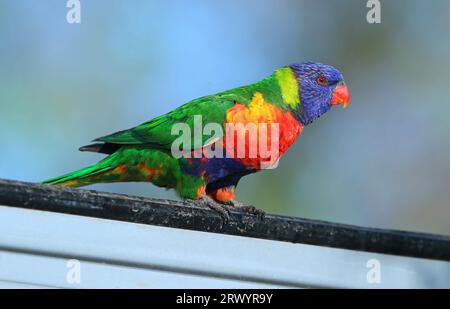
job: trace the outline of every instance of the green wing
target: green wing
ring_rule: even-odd
[[[223,126],[227,112],[236,102],[240,102],[245,103],[247,100],[240,95],[238,91],[228,91],[219,94],[207,96],[193,100],[166,114],[160,116],[133,128],[98,138],[95,141],[113,144],[142,145],[147,145],[151,147],[170,150],[172,143],[179,136],[171,134],[172,126],[177,123],[186,123],[190,127],[192,136],[194,131],[194,115],[201,115],[203,126],[208,123],[215,122]],[[203,136],[202,141],[202,145],[211,137]]]

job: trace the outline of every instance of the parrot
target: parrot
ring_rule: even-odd
[[[255,83],[195,99],[173,110],[134,127],[95,139],[92,143],[79,148],[79,150],[106,154],[105,158],[94,164],[66,174],[42,182],[46,184],[73,187],[79,187],[99,183],[126,182],[150,182],[157,186],[175,190],[179,197],[196,205],[206,206],[218,212],[227,221],[230,209],[241,210],[250,214],[264,215],[263,211],[235,200],[236,187],[242,177],[267,168],[267,151],[261,150],[250,156],[250,147],[255,140],[260,141],[263,133],[269,136],[262,144],[276,140],[276,161],[292,146],[305,127],[335,106],[340,104],[345,108],[349,104],[350,98],[348,89],[341,72],[329,65],[308,61],[285,66],[275,70],[272,74]],[[185,140],[187,145],[183,151],[183,155],[174,155],[174,151],[178,146],[180,136],[174,133],[173,127],[180,124],[192,134]],[[214,138],[197,128],[199,116],[203,123],[217,124]],[[232,142],[245,144],[244,153],[238,156]],[[205,149],[222,151],[226,156],[206,156]],[[272,137],[262,125],[278,125]],[[248,124],[253,124],[256,130],[249,130]]]

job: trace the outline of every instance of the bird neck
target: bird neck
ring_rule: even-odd
[[[284,67],[277,70],[271,75],[256,83],[249,86],[248,88],[251,93],[256,92],[262,93],[265,99],[271,103],[285,110],[295,110],[299,107],[300,103],[299,88],[296,76],[290,67]]]
[[[256,91],[262,94],[265,100],[278,107],[284,111],[292,114],[299,124],[304,125],[305,118],[303,120],[301,109],[301,103],[299,87],[299,82],[297,76],[291,67],[283,67],[276,70],[273,74],[254,84],[245,87],[252,96]]]
[[[300,103],[299,87],[297,78],[293,70],[289,67],[284,67],[275,71],[273,75],[275,76],[280,92],[283,103],[291,109],[295,110],[299,107]]]
[[[300,125],[304,126],[310,123],[310,119],[306,118],[303,111],[302,100],[300,82],[298,75],[292,67],[288,66],[287,67],[283,67],[275,71],[274,75],[277,80],[283,102],[284,105],[288,107],[291,113]]]

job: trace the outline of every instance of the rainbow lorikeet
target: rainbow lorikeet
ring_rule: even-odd
[[[276,135],[262,141],[277,140],[277,158],[280,158],[295,141],[305,127],[330,109],[332,105],[342,104],[346,107],[350,99],[348,90],[341,73],[333,67],[315,62],[304,62],[280,68],[271,75],[256,83],[193,100],[168,113],[155,118],[133,128],[95,139],[97,143],[81,147],[80,151],[88,151],[109,154],[106,158],[92,165],[58,177],[47,180],[43,183],[65,186],[77,187],[97,183],[141,181],[151,182],[157,186],[175,189],[180,197],[206,205],[218,211],[224,216],[228,217],[228,208],[233,207],[255,211],[254,207],[245,207],[234,199],[236,186],[241,177],[263,169],[262,164],[267,157],[258,152],[250,157],[250,150],[245,141],[259,139],[261,134],[266,134],[270,129],[262,130],[262,124],[277,124]],[[181,123],[193,132],[194,145],[187,145],[184,154],[194,155],[173,156],[173,145],[180,136],[172,134],[173,126]],[[243,155],[237,156],[234,147],[230,152],[228,137],[229,125],[238,124],[252,124],[256,125],[256,135],[251,133],[247,126],[235,127],[231,139],[237,143],[244,141],[245,147]],[[205,136],[194,127],[199,116],[205,126],[209,123],[219,124],[222,130],[212,140],[210,135]],[[206,157],[203,152],[207,147],[215,150],[222,149],[226,156]]]

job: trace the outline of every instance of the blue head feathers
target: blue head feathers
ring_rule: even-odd
[[[296,75],[297,80],[299,84],[299,88],[301,104],[296,112],[296,116],[303,125],[307,125],[326,112],[330,109],[331,105],[343,103],[343,101],[340,101],[335,97],[337,88],[344,89],[348,97],[348,92],[343,80],[343,76],[338,70],[331,66],[315,62],[302,62],[304,63],[294,64],[290,66]],[[345,107],[349,100],[344,105]]]

